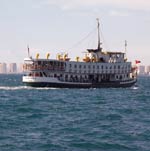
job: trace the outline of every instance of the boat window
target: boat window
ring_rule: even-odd
[[[41,65],[41,61],[38,61],[38,65]]]
[[[60,73],[60,77],[63,77],[62,73],[61,75]]]
[[[43,65],[46,65],[46,62],[42,62]]]
[[[43,73],[46,78],[47,76],[45,72],[44,71]]]
[[[100,62],[104,62],[104,58],[101,57],[100,60]]]
[[[29,74],[28,76],[32,76],[34,74],[30,73]]]
[[[117,58],[121,57],[119,56],[121,55],[117,54]]]
[[[54,74],[54,77],[57,77],[57,74]]]
[[[53,66],[53,62],[51,61],[48,63],[52,66]]]
[[[42,73],[40,71],[40,77],[42,77]]]
[[[35,72],[35,76],[38,77],[39,75],[39,73],[37,72]]]

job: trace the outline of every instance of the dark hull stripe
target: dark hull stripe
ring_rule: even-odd
[[[134,81],[130,83],[126,83],[122,84],[119,82],[113,82],[103,83],[99,83],[83,84],[72,84],[68,83],[70,84],[64,83],[56,83],[40,82],[24,82],[27,86],[38,87],[46,87],[61,88],[114,88],[125,87],[129,87],[133,86],[136,82]]]

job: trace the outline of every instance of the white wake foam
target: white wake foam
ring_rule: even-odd
[[[54,88],[44,87],[45,88],[40,87],[42,88],[38,87],[40,88],[26,86],[0,86],[0,90],[17,90],[28,89],[26,90],[31,89],[33,89],[37,90],[35,89],[40,90],[44,90],[53,89],[57,89],[59,88]]]

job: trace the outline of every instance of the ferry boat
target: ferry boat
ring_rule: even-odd
[[[88,49],[82,61],[78,56],[75,61],[71,61],[67,54],[58,54],[57,59],[49,59],[50,53],[47,54],[45,59],[40,59],[38,53],[35,58],[29,57],[24,59],[24,64],[23,66],[25,74],[23,75],[22,82],[29,86],[36,87],[43,87],[66,88],[104,88],[115,87],[113,88],[122,87],[131,87],[136,83],[137,79],[137,70],[136,66],[132,66],[131,62],[127,61],[125,52],[117,52],[103,51],[101,46],[100,35],[100,27],[99,20],[97,20],[98,38],[98,45],[97,49]]]

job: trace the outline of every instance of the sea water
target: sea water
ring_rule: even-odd
[[[44,88],[34,88],[23,85],[21,81],[22,75],[0,75],[0,151],[150,151],[150,77],[139,77],[136,85],[130,88],[85,89],[66,89]]]

